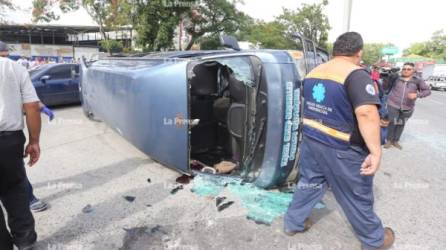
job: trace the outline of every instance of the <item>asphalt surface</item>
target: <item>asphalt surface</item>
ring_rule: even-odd
[[[36,166],[28,169],[28,174],[33,185],[37,196],[50,204],[50,210],[35,214],[37,231],[39,235],[38,249],[74,250],[97,249],[297,249],[359,249],[360,245],[345,217],[329,191],[323,200],[327,207],[312,214],[316,223],[308,232],[291,237],[282,234],[282,218],[276,219],[272,225],[260,225],[246,219],[246,211],[237,199],[227,194],[236,203],[225,210],[218,212],[212,199],[198,196],[190,191],[191,183],[175,194],[169,193],[176,185],[175,180],[179,174],[155,162],[137,150],[104,124],[90,121],[84,117],[81,108],[76,106],[55,109],[56,118],[52,123],[44,122],[42,134],[42,157]],[[446,113],[446,92],[433,92],[432,96],[417,103],[415,114],[409,122],[402,139],[403,151],[393,148],[385,150],[383,164],[375,179],[375,209],[385,225],[391,226],[396,233],[397,240],[393,249],[446,249]],[[136,197],[133,202],[126,200],[125,196]]]

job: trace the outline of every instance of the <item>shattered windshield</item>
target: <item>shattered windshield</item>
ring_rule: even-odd
[[[220,63],[229,67],[233,70],[235,76],[238,80],[242,81],[247,85],[252,87],[254,85],[255,81],[254,75],[250,61],[248,57],[233,57],[229,58],[224,58],[216,60]]]

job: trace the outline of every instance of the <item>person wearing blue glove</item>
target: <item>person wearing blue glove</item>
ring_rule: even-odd
[[[52,121],[53,120],[55,116],[53,112],[47,107],[42,103],[39,103],[39,105],[41,113],[43,113],[47,115],[49,119],[49,121]]]

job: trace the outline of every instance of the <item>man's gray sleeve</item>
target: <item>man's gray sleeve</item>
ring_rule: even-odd
[[[428,96],[431,95],[431,91],[429,86],[426,84],[424,80],[420,79],[419,82],[418,86],[419,88],[418,97],[423,98]]]
[[[22,102],[23,104],[27,103],[38,102],[39,100],[38,95],[37,97],[36,91],[30,79],[29,73],[27,71],[24,67],[20,66],[21,67],[16,67],[18,74],[20,82],[20,87]]]

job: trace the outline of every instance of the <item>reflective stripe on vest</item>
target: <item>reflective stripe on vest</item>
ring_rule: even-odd
[[[345,80],[349,75],[343,75],[342,70],[338,72],[330,69],[319,69],[317,68],[306,76],[303,83],[304,87],[303,94],[304,99],[303,122],[303,134],[319,141],[332,147],[341,149],[349,147],[351,137],[356,125],[353,108],[344,85]]]
[[[303,120],[303,124],[318,130],[324,133],[337,139],[339,139],[348,142],[350,141],[350,134],[328,127],[319,122],[310,119],[304,118]]]

